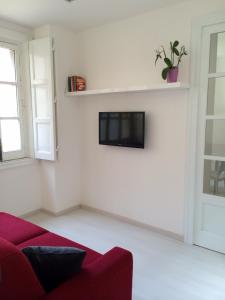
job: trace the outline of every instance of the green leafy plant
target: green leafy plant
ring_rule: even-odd
[[[155,66],[159,59],[163,60],[165,62],[166,66],[162,71],[162,77],[165,81],[166,80],[168,72],[172,69],[178,67],[181,61],[182,57],[187,55],[188,54],[185,48],[185,46],[181,46],[180,50],[178,50],[179,42],[177,40],[173,42],[170,42],[170,57],[167,56],[164,46],[162,46],[154,52],[156,52]]]

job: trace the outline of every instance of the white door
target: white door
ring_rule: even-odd
[[[199,110],[198,142],[196,175],[196,198],[195,221],[194,243],[201,246],[220,252],[225,253],[225,24],[222,24],[208,27],[203,30],[202,43],[201,68],[201,78]]]

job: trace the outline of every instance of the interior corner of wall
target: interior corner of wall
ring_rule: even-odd
[[[46,37],[51,36],[52,32],[52,26],[48,24],[47,24],[45,25],[44,25],[40,27],[35,28],[33,31],[33,38],[39,39],[37,38],[42,38]]]

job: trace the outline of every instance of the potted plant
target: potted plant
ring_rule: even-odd
[[[168,83],[177,82],[179,67],[182,57],[187,55],[187,50],[186,52],[185,46],[181,46],[180,50],[178,50],[179,42],[177,40],[173,42],[170,42],[170,57],[167,56],[164,46],[161,46],[158,50],[157,48],[156,53],[155,66],[159,59],[161,59],[165,62],[166,66],[162,71],[162,77],[165,81],[166,80],[166,78]]]

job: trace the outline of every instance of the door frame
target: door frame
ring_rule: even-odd
[[[194,244],[195,212],[195,207],[196,203],[195,199],[196,193],[196,184],[197,144],[198,121],[199,111],[200,82],[201,64],[201,56],[202,36],[204,28],[210,26],[225,23],[225,14],[223,13],[212,14],[196,18],[192,21],[191,28],[191,49],[190,78],[190,89],[188,105],[187,128],[187,149],[186,160],[185,183],[185,200],[184,223],[184,242],[190,244]]]

